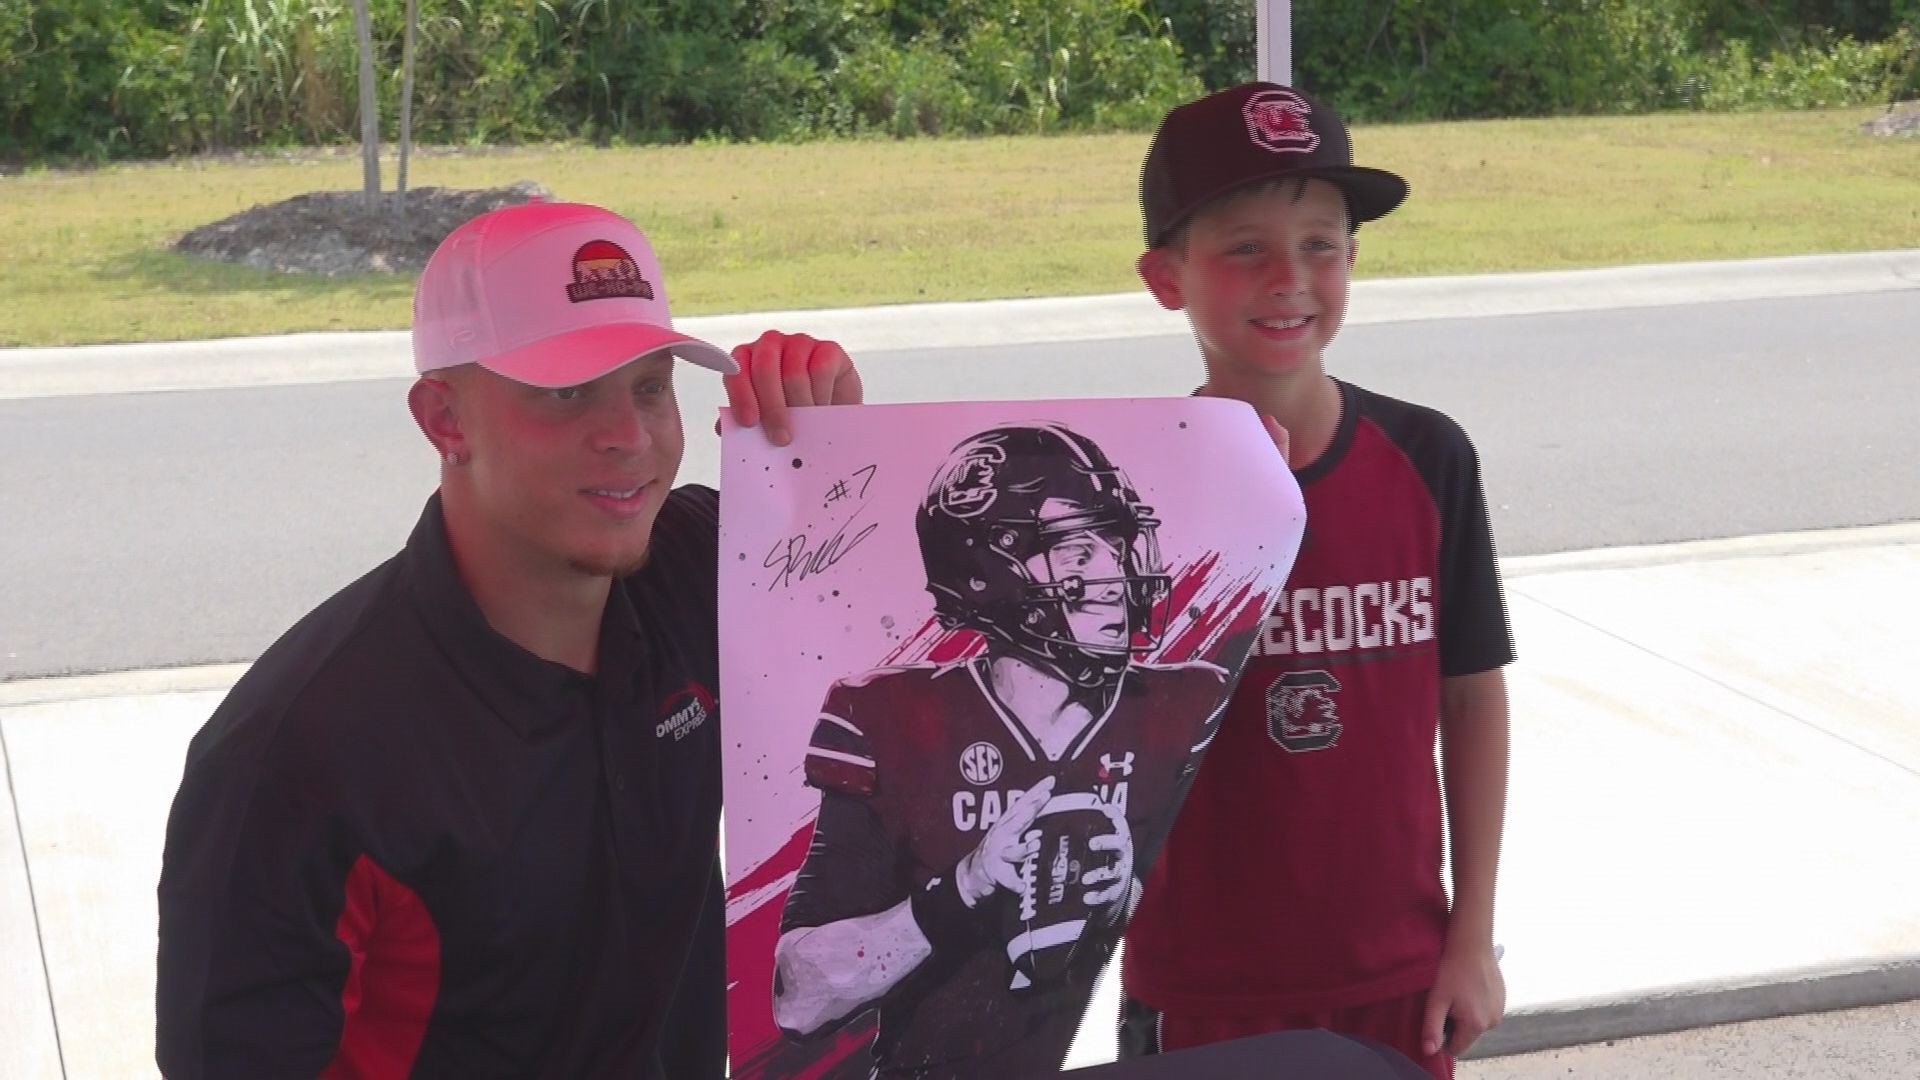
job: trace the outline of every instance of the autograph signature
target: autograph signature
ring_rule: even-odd
[[[764,560],[763,566],[776,571],[767,588],[772,591],[824,573],[847,556],[878,528],[878,523],[868,523],[849,536],[859,513],[866,508],[864,503],[819,546],[811,546],[810,534],[802,533],[777,543]],[[847,479],[836,480],[824,497],[827,505],[847,499],[863,499],[877,471],[877,465],[870,465],[852,472]],[[855,490],[848,480],[865,475]]]
[[[878,523],[868,523],[849,538],[847,532],[854,524],[854,518],[849,518],[827,539],[817,547],[809,548],[810,535],[803,533],[776,544],[762,565],[777,570],[768,587],[769,591],[824,573],[849,554],[879,527]]]

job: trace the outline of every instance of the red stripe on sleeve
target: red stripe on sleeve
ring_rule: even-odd
[[[344,1027],[336,1056],[321,1075],[324,1080],[383,1080],[407,1077],[415,1062],[438,994],[440,967],[440,941],[433,919],[418,895],[362,854],[350,870],[346,883],[345,902],[335,933],[351,952],[351,968],[341,993]]]

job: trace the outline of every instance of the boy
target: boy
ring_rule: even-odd
[[[1134,1057],[1280,1029],[1322,1027],[1389,1043],[1439,1078],[1451,1077],[1453,1059],[1502,1016],[1505,989],[1492,950],[1492,898],[1505,795],[1509,727],[1502,667],[1514,658],[1475,453],[1462,430],[1444,415],[1330,378],[1322,356],[1344,320],[1357,226],[1394,210],[1408,193],[1400,176],[1353,166],[1348,131],[1328,107],[1291,88],[1254,82],[1173,109],[1157,132],[1144,163],[1141,193],[1148,249],[1136,266],[1162,306],[1187,312],[1206,366],[1201,394],[1243,399],[1287,429],[1309,527],[1287,587],[1265,624],[1214,743],[1147,885],[1124,955],[1121,1053]],[[1450,907],[1440,878],[1443,786],[1454,891]],[[1437,725],[1444,764],[1437,778],[1433,750]]]

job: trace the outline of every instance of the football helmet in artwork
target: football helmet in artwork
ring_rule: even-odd
[[[1170,582],[1160,558],[1156,518],[1127,479],[1093,441],[1056,423],[997,427],[976,434],[958,445],[935,475],[918,516],[918,537],[937,616],[946,628],[968,628],[1002,641],[1081,688],[1098,686],[1119,677],[1135,651],[1153,646],[1163,629]]]

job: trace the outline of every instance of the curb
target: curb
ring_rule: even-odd
[[[0,710],[84,700],[212,691],[224,692],[232,687],[251,665],[251,661],[198,663],[171,667],[110,672],[39,675],[10,680],[0,677]]]
[[[1652,544],[1577,550],[1498,558],[1502,579],[1516,579],[1533,575],[1636,568],[1754,558],[1780,558],[1864,547],[1890,547],[1920,544],[1920,522],[1896,522],[1884,524],[1842,526],[1700,540],[1683,540]]]
[[[1657,1035],[1725,1024],[1920,1000],[1920,954],[1872,961],[1861,961],[1689,984],[1619,996],[1581,999],[1514,1012],[1472,1046],[1465,1059],[1502,1057],[1618,1039]]]

